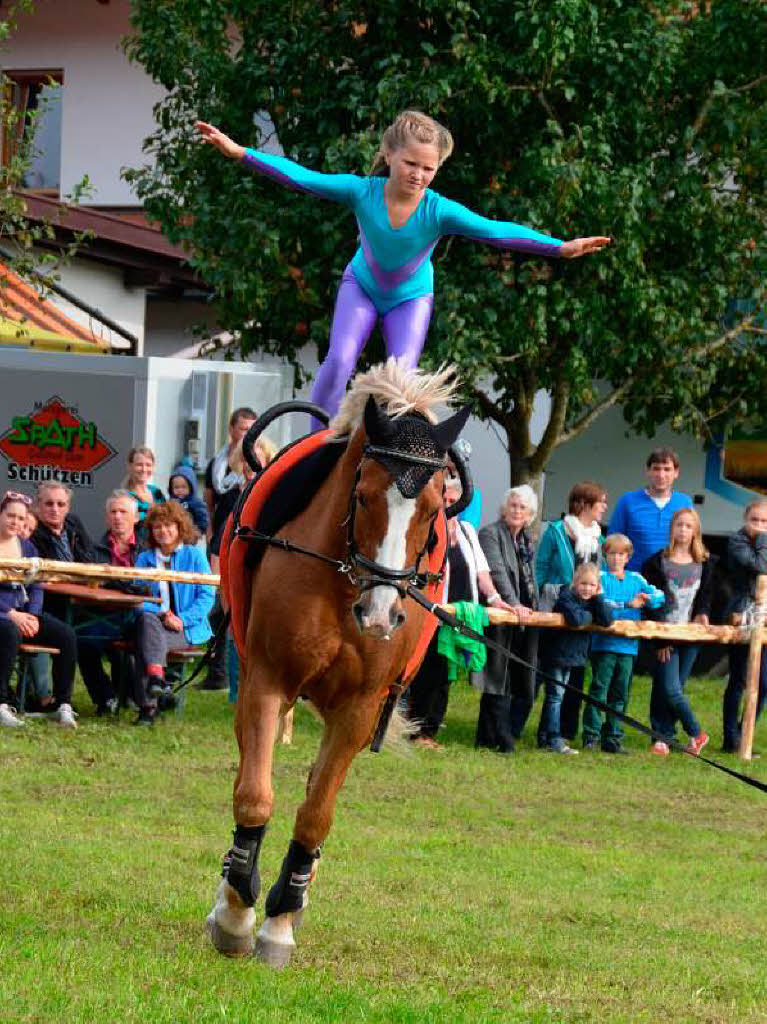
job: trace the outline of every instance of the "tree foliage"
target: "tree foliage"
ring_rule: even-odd
[[[337,282],[354,249],[354,223],[345,209],[289,193],[226,162],[194,141],[191,125],[197,117],[217,124],[243,144],[257,145],[254,114],[268,113],[286,154],[316,170],[366,172],[383,129],[403,107],[422,108],[448,125],[456,138],[456,154],[440,171],[435,188],[485,215],[522,222],[562,238],[605,233],[615,238],[610,251],[575,262],[523,260],[459,238],[443,242],[435,253],[435,312],[425,358],[456,361],[477,411],[501,424],[509,440],[512,480],[538,475],[552,451],[617,402],[634,429],[650,433],[663,421],[705,435],[731,417],[765,416],[765,353],[755,314],[764,296],[759,262],[765,246],[767,158],[767,9],[761,0],[430,0],[316,3],[312,0],[134,0],[135,35],[127,49],[169,93],[156,109],[157,130],[145,145],[153,165],[130,172],[148,211],[174,241],[188,244],[202,276],[219,294],[221,326],[241,331],[243,344],[294,357],[309,336],[324,348]],[[531,406],[539,388],[551,392],[551,418],[539,445],[530,440]],[[723,319],[735,298],[746,301],[738,322]]]

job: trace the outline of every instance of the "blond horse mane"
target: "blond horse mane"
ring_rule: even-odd
[[[454,365],[443,364],[433,373],[427,373],[416,368],[408,368],[402,360],[391,357],[385,363],[376,365],[369,370],[354,377],[350,389],[345,396],[338,412],[330,423],[331,430],[340,435],[350,433],[358,427],[361,422],[368,397],[372,395],[390,417],[396,418],[412,412],[421,413],[432,422],[437,422],[433,407],[447,402],[455,394],[458,384]]]

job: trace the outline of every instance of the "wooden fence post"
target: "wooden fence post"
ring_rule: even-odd
[[[738,756],[745,760],[751,760],[753,739],[759,693],[762,651],[763,625],[767,604],[767,575],[759,575],[757,579],[755,593],[754,626],[749,644],[747,666],[745,696],[743,708],[741,738]]]

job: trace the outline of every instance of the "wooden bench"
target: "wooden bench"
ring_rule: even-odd
[[[29,658],[34,655],[45,654],[55,656],[60,654],[59,648],[27,643],[21,643],[18,648],[18,661],[17,676],[18,680],[17,693],[19,713],[24,715],[29,672]]]

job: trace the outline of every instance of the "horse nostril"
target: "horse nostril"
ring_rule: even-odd
[[[392,631],[395,631],[403,625],[406,619],[406,614],[401,608],[395,613],[393,609],[390,615],[390,620],[392,627]]]

